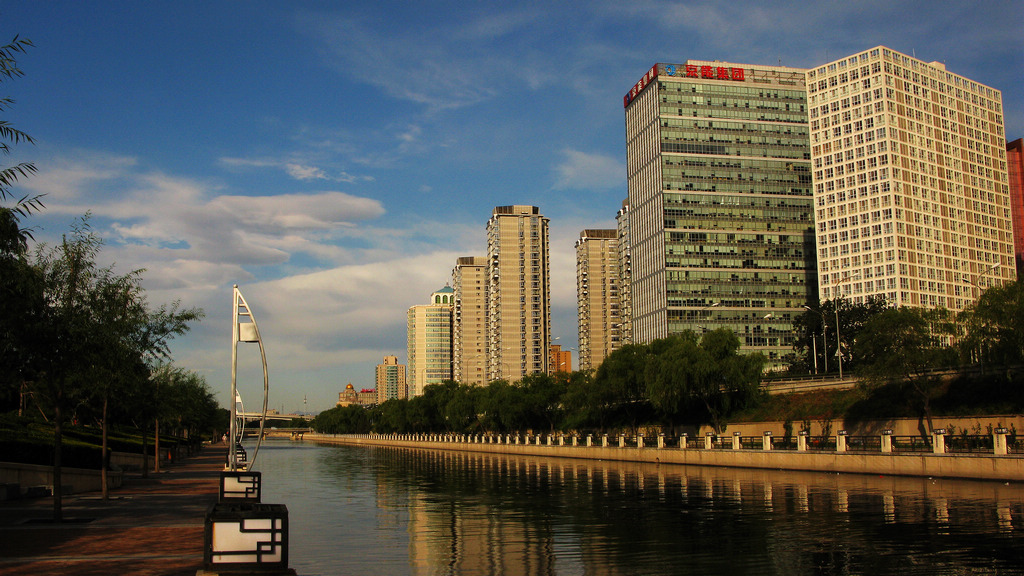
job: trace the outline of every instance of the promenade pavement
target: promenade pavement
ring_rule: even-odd
[[[74,576],[125,575],[193,576],[202,569],[205,514],[209,506],[217,501],[219,472],[223,469],[225,444],[208,446],[202,451],[144,479],[139,473],[125,476],[122,488],[110,491],[110,500],[104,502],[98,492],[71,495],[64,498],[63,511],[65,523],[52,524],[52,499],[48,497],[0,502],[0,574],[7,576],[33,575]]]

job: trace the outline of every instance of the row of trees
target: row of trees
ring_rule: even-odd
[[[745,405],[757,396],[764,359],[761,355],[739,355],[740,342],[733,332],[723,329],[710,332],[699,340],[692,332],[642,344],[627,345],[611,354],[594,375],[584,372],[530,375],[515,383],[500,380],[482,388],[450,382],[425,387],[422,395],[406,400],[392,400],[370,409],[352,406],[324,411],[313,420],[313,428],[324,433],[406,432],[445,431],[459,433],[576,430],[603,431],[628,428],[635,432],[642,426],[710,425],[721,431],[730,412]]]
[[[327,433],[405,432],[441,432],[468,433],[526,431],[637,429],[642,426],[679,427],[709,425],[717,431],[723,430],[730,413],[757,400],[764,358],[759,355],[739,355],[739,339],[729,330],[715,330],[699,339],[691,332],[641,345],[626,345],[610,355],[593,375],[583,372],[530,375],[515,383],[496,381],[483,388],[450,382],[426,387],[422,395],[408,400],[393,400],[367,410],[359,405],[322,412],[313,422],[314,429]],[[941,382],[934,369],[972,363],[1019,364],[1024,358],[1024,285],[1018,281],[987,290],[973,307],[957,315],[948,311],[889,306],[883,299],[857,304],[844,300],[830,302],[796,319],[804,335],[791,359],[791,371],[804,374],[814,368],[810,336],[823,333],[823,320],[834,331],[837,308],[845,369],[856,373],[870,387],[882,384],[898,385],[931,427],[931,401]],[[822,356],[836,358],[836,340],[828,338],[818,350]]]
[[[208,425],[216,415],[217,403],[201,377],[170,365],[169,340],[188,331],[190,324],[204,316],[201,309],[181,307],[179,303],[150,307],[142,285],[142,269],[120,274],[97,263],[102,241],[90,228],[88,214],[54,245],[40,244],[30,251],[33,230],[23,226],[23,220],[44,207],[42,196],[15,197],[12,185],[37,171],[32,163],[24,163],[0,169],[0,258],[0,408],[40,415],[54,427],[54,486],[61,486],[62,430],[68,421],[96,423],[103,430],[103,490],[106,497],[107,431],[114,421],[137,426],[144,431],[161,420],[188,436]],[[0,81],[22,76],[15,58],[32,45],[30,41],[18,38],[0,49]],[[32,142],[32,137],[0,120],[0,151],[9,154],[13,145]],[[54,490],[54,519],[62,519],[60,490]],[[1,99],[0,110],[6,110],[12,100]]]
[[[845,299],[827,301],[819,308],[798,316],[793,323],[800,336],[789,359],[790,372],[804,374],[818,370],[832,372],[839,370],[840,349],[844,369],[858,373],[871,373],[891,365],[893,346],[898,343],[896,356],[911,364],[918,363],[933,368],[968,365],[1012,365],[1024,362],[1024,284],[1018,281],[987,289],[973,305],[958,313],[943,309],[894,307],[883,298],[869,298],[865,303],[855,304]]]

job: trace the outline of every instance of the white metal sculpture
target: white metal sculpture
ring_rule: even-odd
[[[233,285],[233,331],[231,383],[231,396],[234,400],[239,398],[237,390],[237,351],[239,342],[253,342],[258,343],[262,362],[264,388],[263,405],[260,420],[260,427],[256,446],[251,459],[248,460],[248,467],[252,467],[255,462],[264,433],[268,404],[269,382],[265,350],[259,332],[258,326],[250,308],[241,294],[237,285]],[[232,401],[231,405],[230,426],[230,439],[228,469],[235,472],[238,468],[237,452],[241,444],[241,434],[238,424],[237,402]]]

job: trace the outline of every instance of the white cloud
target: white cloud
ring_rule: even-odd
[[[587,153],[576,150],[568,149],[564,151],[565,160],[555,167],[556,177],[555,189],[568,189],[601,190],[625,187],[626,171],[623,161],[605,154]]]
[[[479,17],[467,11],[460,18],[439,23],[418,22],[416,26],[388,27],[376,21],[335,16],[327,14],[310,14],[300,22],[300,27],[321,43],[327,63],[342,73],[374,86],[395,98],[422,104],[430,111],[458,109],[487,101],[503,93],[506,86],[521,83],[535,89],[542,85],[535,82],[543,77],[546,83],[557,79],[557,74],[541,73],[536,69],[557,70],[549,52],[537,36],[541,30],[536,25],[548,26],[543,11],[506,11]],[[533,38],[516,33],[529,26]]]
[[[292,163],[286,163],[285,168],[288,174],[292,177],[298,180],[307,180],[316,179],[324,180],[329,179],[322,169],[316,167],[299,165]]]
[[[268,168],[282,171],[295,180],[302,181],[320,180],[332,182],[354,183],[359,182],[372,182],[374,178],[368,175],[355,175],[343,170],[333,172],[319,166],[312,165],[307,162],[291,161],[281,161],[268,159],[250,158],[225,157],[218,159],[221,165],[233,168]]]

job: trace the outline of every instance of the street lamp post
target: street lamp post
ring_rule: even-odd
[[[715,302],[715,303],[704,306],[699,309],[699,313],[698,322],[703,318],[703,312],[708,310],[709,314],[709,320],[710,318],[710,309],[721,306],[721,302]],[[699,329],[700,327],[702,335],[706,328],[706,327],[698,325]]]
[[[836,289],[839,294],[833,301],[835,304],[836,329],[837,345],[837,352],[839,368],[839,374],[841,380],[843,377],[843,371],[841,345],[839,318],[838,312],[839,310],[839,300],[841,297],[840,287],[845,283],[860,278],[859,272],[855,274],[850,274],[836,284]]]
[[[823,344],[825,348],[824,361],[824,372],[828,374],[828,365],[827,360],[828,356],[827,351],[827,324],[823,312],[805,305],[801,306],[809,311],[817,313],[821,317],[823,334]],[[816,350],[815,353],[815,370],[817,370],[817,361]],[[812,340],[815,338],[812,335]]]
[[[976,301],[980,296],[980,284],[982,279],[991,272],[995,271],[1000,267],[1001,263],[996,263],[988,267],[977,275],[975,279],[972,283],[975,290],[974,294],[972,295]]]

